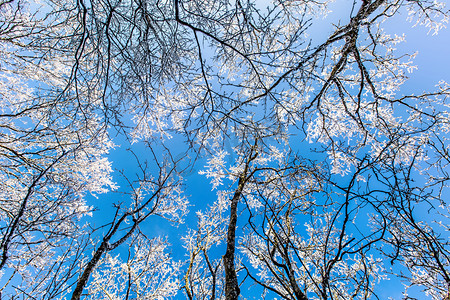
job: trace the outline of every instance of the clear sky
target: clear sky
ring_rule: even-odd
[[[406,37],[406,42],[399,44],[397,48],[401,52],[409,53],[419,51],[414,63],[419,67],[411,74],[411,79],[406,82],[401,91],[419,93],[425,90],[429,90],[442,79],[450,83],[450,28],[442,29],[438,35],[427,34],[428,29],[420,26],[412,27],[412,24],[406,21],[407,15],[404,13],[387,22],[386,27],[388,33],[400,35],[404,33]],[[187,227],[195,227],[195,212],[205,208],[206,204],[211,203],[216,197],[211,185],[206,177],[197,173],[206,161],[205,158],[199,160],[194,168],[186,177],[186,194],[189,198],[191,203],[190,212],[185,218],[186,222],[178,227],[173,227],[161,218],[153,217],[142,226],[155,235],[168,235],[173,247],[171,251],[175,259],[183,260],[187,258],[181,244],[180,238],[184,233]],[[342,11],[347,13],[352,0],[336,1],[332,8],[337,12],[331,12],[329,16],[320,23],[314,25],[313,30],[314,36],[313,41],[319,43],[329,34],[332,23],[339,18]],[[125,149],[130,146],[117,139],[118,146],[111,154],[111,160],[115,169],[124,170],[126,174],[131,175],[137,171],[130,162],[133,158]],[[94,214],[97,225],[104,221],[108,221],[111,212],[111,202],[120,201],[121,194],[116,195],[110,194],[100,195],[98,199],[90,198],[90,203],[106,213]],[[386,299],[390,296],[394,299],[400,299],[404,290],[399,281],[394,280],[381,283],[380,288],[380,299]],[[183,148],[183,140],[176,137],[173,141],[168,141],[168,145]],[[126,185],[116,172],[114,177],[121,189]],[[140,155],[146,156],[144,147],[135,151]],[[185,299],[184,294],[180,291],[178,299]],[[99,214],[105,218],[98,218]],[[257,294],[253,299],[258,299]],[[132,147],[136,149],[136,144]]]

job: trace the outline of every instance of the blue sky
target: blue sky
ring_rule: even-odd
[[[411,28],[412,24],[406,21],[406,13],[396,17],[386,23],[387,33],[406,34],[406,42],[397,45],[398,51],[408,53],[419,51],[414,63],[419,67],[409,76],[411,77],[402,88],[400,93],[419,93],[425,90],[432,90],[435,84],[442,80],[450,81],[450,29],[444,29],[437,35],[428,34],[428,29],[418,26]],[[159,217],[152,217],[142,226],[154,235],[168,235],[173,246],[172,251],[174,258],[182,260],[186,258],[184,251],[181,247],[180,238],[188,226],[193,227],[196,221],[195,212],[204,208],[208,203],[212,203],[216,197],[215,192],[206,177],[197,173],[206,162],[205,158],[199,160],[191,172],[185,177],[186,183],[186,194],[189,198],[191,203],[190,214],[185,217],[186,222],[178,227],[174,227]],[[314,36],[313,40],[319,43],[329,34],[333,23],[342,12],[348,13],[348,7],[353,2],[347,0],[343,6],[341,2],[335,2],[336,13],[331,13],[329,18],[325,19],[318,25],[314,25],[313,30]],[[117,140],[118,147],[111,152],[110,156],[114,169],[123,170],[127,174],[132,176],[137,170],[133,168],[134,164],[129,162],[134,158],[125,150],[128,146]],[[91,197],[89,199],[90,203],[99,208],[99,212],[94,213],[96,225],[108,221],[111,213],[111,204],[116,201],[120,201],[120,195],[110,194],[99,195],[98,199]],[[379,291],[382,300],[388,297],[399,300],[402,296],[403,288],[397,279],[381,283]],[[167,142],[168,145],[183,148],[183,139],[177,138]],[[139,155],[146,156],[146,149],[134,143],[133,147]],[[114,177],[121,189],[125,186],[125,182],[121,180],[116,171]],[[180,293],[178,299],[185,299],[184,295]]]

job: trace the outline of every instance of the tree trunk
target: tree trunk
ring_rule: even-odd
[[[225,299],[230,300],[237,300],[240,292],[234,261],[235,245],[235,237],[237,218],[237,207],[242,190],[244,186],[244,181],[241,176],[239,182],[238,187],[233,197],[231,202],[230,213],[230,220],[227,235],[227,249],[225,254],[223,257],[225,272],[226,285],[225,286]]]

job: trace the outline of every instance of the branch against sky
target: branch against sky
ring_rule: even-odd
[[[390,20],[428,28],[435,35],[447,24],[449,12],[443,4],[429,0],[410,1],[366,0],[347,3],[335,13],[337,3],[310,1],[277,1],[264,3],[247,1],[117,0],[38,1],[16,0],[0,2],[0,220],[1,294],[33,298],[47,290],[50,297],[142,298],[237,299],[257,294],[266,299],[356,299],[383,298],[383,279],[403,280],[407,288],[416,286],[432,299],[449,298],[448,192],[449,84],[437,81],[434,89],[421,92],[406,90],[404,84],[413,73],[416,48],[405,54],[396,48],[404,39],[403,32],[388,34],[385,28]],[[206,184],[194,185],[199,176],[210,180],[217,199],[189,197],[187,191],[210,189]],[[161,237],[147,228],[153,222],[163,225],[163,218],[179,225]],[[131,160],[115,156],[119,147],[130,147]],[[114,212],[107,216],[92,207],[114,205]],[[142,286],[149,277],[161,278],[164,284]],[[185,264],[179,264],[170,255],[176,255],[185,250]],[[329,22],[328,16],[337,19],[322,32],[315,25]],[[186,209],[190,204],[198,214],[196,223]],[[121,162],[124,170],[112,171]],[[181,236],[185,244],[183,250],[178,243]]]

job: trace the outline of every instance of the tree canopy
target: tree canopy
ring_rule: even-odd
[[[416,49],[405,50],[404,26],[425,27],[432,36],[445,28],[450,14],[444,3],[428,0],[297,1],[155,0],[3,0],[0,7],[0,296],[12,299],[322,299],[385,299],[388,279],[396,285],[392,299],[450,299],[449,191],[450,85],[441,79],[433,86],[407,86],[408,79],[414,78]]]

